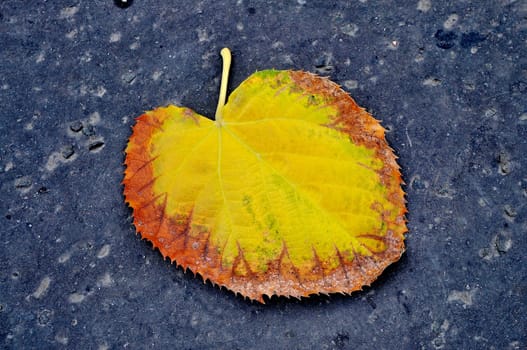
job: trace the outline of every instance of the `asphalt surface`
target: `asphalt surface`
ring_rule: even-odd
[[[189,349],[527,349],[527,14],[527,2],[511,0],[467,1],[414,0],[410,1],[170,1],[136,0],[127,7],[108,1],[28,1],[2,0],[0,10],[0,347],[10,349],[120,349],[166,348]],[[406,185],[408,212],[407,252],[370,287],[349,296],[316,296],[299,301],[273,297],[263,306],[206,283],[165,260],[134,232],[131,210],[124,204],[122,192],[124,149],[135,118],[144,111],[171,103],[187,106],[204,115],[214,116],[221,66],[219,50],[226,45],[233,51],[231,90],[257,69],[301,69],[327,76],[338,83],[387,127],[387,139],[399,157]]]

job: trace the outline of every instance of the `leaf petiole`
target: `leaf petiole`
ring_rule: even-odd
[[[222,113],[226,100],[227,88],[229,73],[231,62],[231,51],[227,48],[223,48],[220,53],[222,57],[223,61],[222,75],[221,79],[220,92],[215,117],[216,126],[221,127],[223,122]]]

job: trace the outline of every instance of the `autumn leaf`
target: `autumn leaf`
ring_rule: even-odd
[[[277,295],[298,297],[321,293],[349,293],[370,284],[390,264],[399,259],[404,249],[404,234],[406,230],[404,193],[401,188],[401,177],[394,153],[385,140],[383,127],[336,84],[327,79],[302,71],[265,70],[253,74],[238,87],[224,105],[230,53],[223,49],[224,69],[220,96],[215,122],[187,108],[170,105],[147,112],[138,118],[126,149],[124,192],[127,201],[134,211],[134,223],[137,231],[165,256],[209,281],[263,303],[263,296]]]

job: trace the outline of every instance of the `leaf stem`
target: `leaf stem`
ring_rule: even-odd
[[[227,88],[229,73],[231,62],[231,51],[227,48],[223,48],[220,53],[222,57],[223,61],[222,75],[221,79],[220,92],[215,117],[216,125],[220,127],[223,122],[222,113],[226,100]]]

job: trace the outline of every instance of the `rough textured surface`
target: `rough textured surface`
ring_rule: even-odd
[[[182,2],[136,1],[124,10],[111,1],[5,1],[0,2],[0,220],[0,345],[7,348],[203,348],[440,349],[477,348],[518,349],[527,347],[527,265],[525,254],[527,247],[527,59],[527,6],[524,1],[319,1],[227,2]],[[360,105],[368,108],[389,129],[388,140],[398,153],[407,185],[409,230],[406,255],[368,289],[350,296],[317,297],[302,301],[274,298],[265,306],[251,303],[201,281],[171,265],[136,236],[121,191],[123,152],[134,117],[149,109],[172,102],[185,105],[204,115],[214,114],[221,64],[218,52],[225,45],[234,51],[232,86],[236,86],[252,72],[263,68],[302,69],[326,75],[349,91]]]

